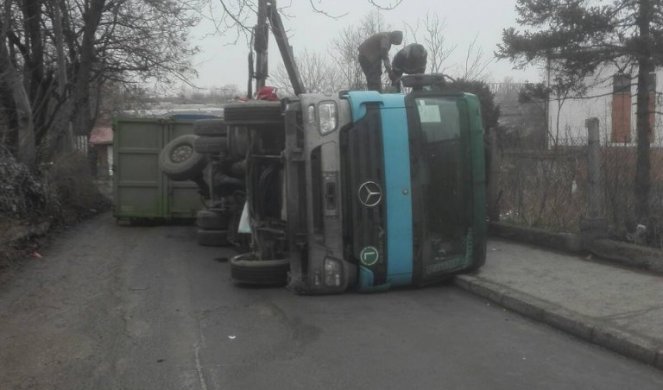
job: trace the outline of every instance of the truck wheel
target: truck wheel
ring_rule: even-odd
[[[225,106],[224,111],[224,121],[230,125],[278,125],[284,123],[281,107],[281,103],[276,101],[268,101],[257,100],[241,103],[231,103]]]
[[[227,136],[227,125],[223,119],[202,119],[194,122],[193,125],[193,133],[199,136],[216,137]]]
[[[287,283],[289,268],[289,259],[271,260],[262,260],[256,259],[254,253],[246,253],[235,256],[230,259],[231,277],[234,282],[239,284],[254,285],[267,285],[282,286]]]
[[[204,246],[217,246],[215,247],[229,246],[230,244],[227,239],[227,230],[198,229],[197,234],[197,241],[199,245]]]
[[[468,269],[467,273],[474,273],[478,272],[480,268],[484,265],[486,261],[487,243],[485,239],[480,242],[475,244],[473,249],[474,253],[474,259],[475,263]]]
[[[191,179],[200,174],[206,163],[205,157],[194,150],[195,135],[187,134],[174,139],[164,146],[159,156],[159,166],[162,172],[167,175],[170,179],[177,181],[182,181]]]
[[[199,210],[196,216],[196,226],[203,230],[224,230],[228,228],[229,224],[229,220],[227,215],[216,211],[208,210]]]
[[[214,154],[224,152],[227,150],[227,137],[221,137],[199,136],[194,142],[194,149],[197,153],[206,154]]]

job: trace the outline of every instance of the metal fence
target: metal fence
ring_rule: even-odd
[[[550,142],[546,148],[533,149],[530,143],[520,142],[515,138],[498,139],[491,151],[492,159],[489,182],[489,205],[497,209],[492,211],[493,218],[504,222],[562,232],[580,232],[583,219],[593,218],[605,221],[605,230],[609,236],[616,239],[663,248],[663,148],[651,147],[651,173],[650,214],[646,221],[636,221],[634,191],[637,151],[634,144],[616,144],[601,140],[596,146],[597,163],[594,167],[589,162],[588,137],[574,139],[566,137],[563,142]],[[595,187],[591,186],[592,173],[596,175]]]

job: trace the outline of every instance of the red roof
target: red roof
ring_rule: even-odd
[[[98,145],[113,144],[113,132],[111,127],[98,126],[98,127],[93,128],[89,138],[89,142],[94,145]]]

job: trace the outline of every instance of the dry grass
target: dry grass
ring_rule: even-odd
[[[512,149],[502,151],[498,174],[501,219],[506,222],[564,232],[578,232],[581,218],[586,215],[588,206],[586,146],[580,141],[549,150],[534,150]],[[635,172],[636,151],[634,146],[620,146],[610,145],[601,147],[602,169],[601,185],[602,191],[601,199],[603,216],[608,220],[610,232],[617,239],[632,241],[632,234],[636,229],[633,187]],[[663,149],[653,148],[651,157],[652,169],[651,210],[650,217],[646,223],[647,229],[646,244],[656,247],[663,247]]]

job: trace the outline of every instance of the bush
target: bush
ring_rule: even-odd
[[[81,153],[75,152],[62,155],[55,159],[44,174],[44,181],[50,193],[54,194],[55,198],[51,205],[51,214],[64,223],[70,223],[109,208],[111,203],[100,193],[90,172],[88,159]]]
[[[88,162],[85,156],[79,153],[73,153],[62,155],[51,163],[43,165],[38,172],[32,172],[23,164],[17,161],[7,149],[0,145],[0,218],[4,220],[26,220],[37,221],[48,220],[52,222],[71,223],[85,217],[109,208],[110,203],[99,191],[89,170]]]
[[[19,163],[7,149],[0,145],[0,217],[9,218],[20,219],[43,215],[47,209],[47,205],[50,203],[44,185],[29,170],[24,164]]]
[[[39,246],[38,237],[43,236],[53,226],[70,224],[109,208],[110,202],[98,190],[89,169],[88,161],[84,155],[77,153],[62,155],[51,163],[42,165],[38,172],[32,172],[24,165],[18,162],[9,151],[0,145],[0,271],[12,266],[18,259]]]

